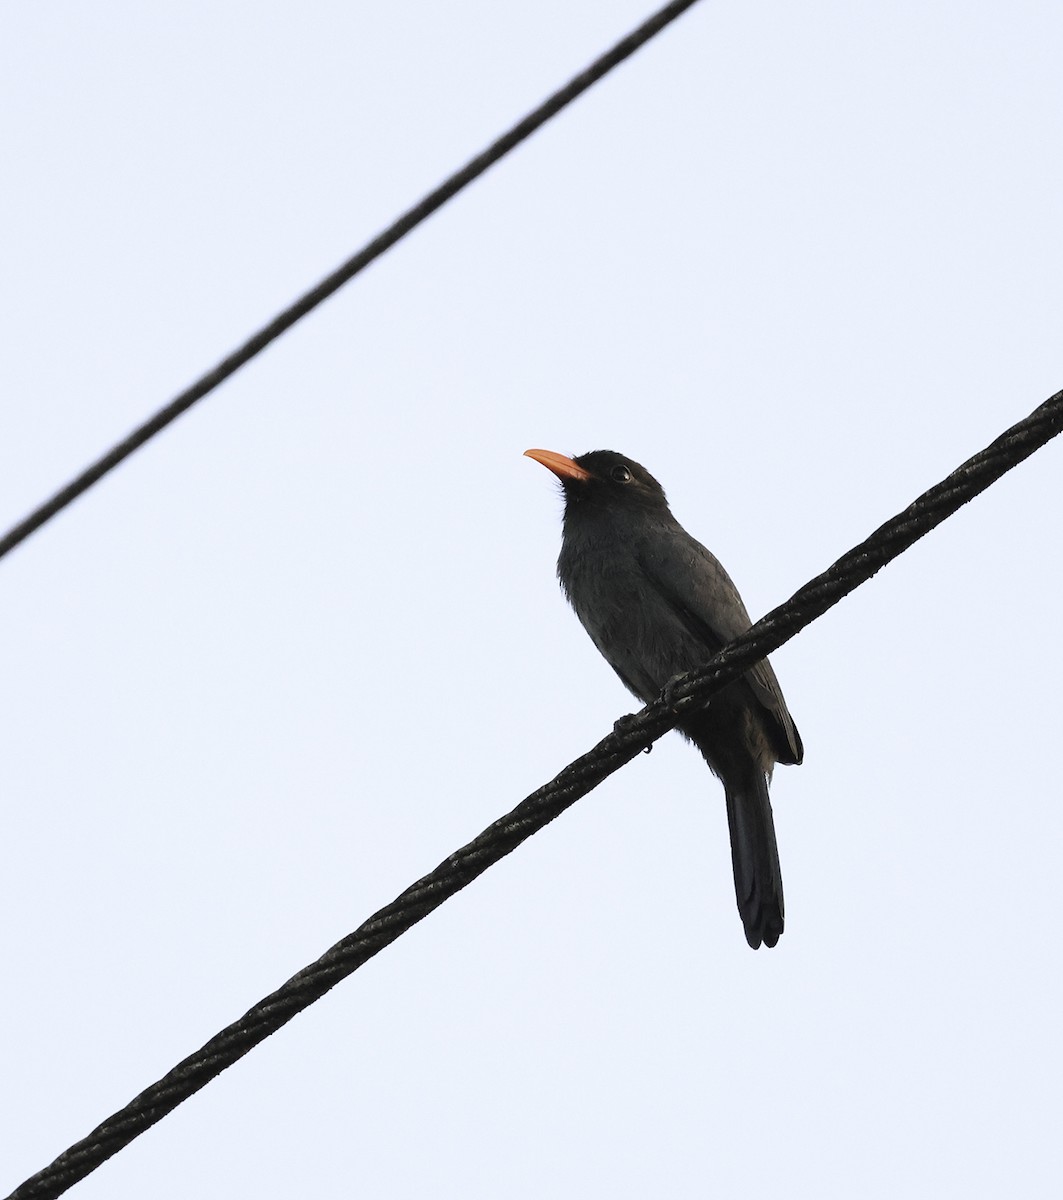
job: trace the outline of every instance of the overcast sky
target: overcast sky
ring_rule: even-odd
[[[18,1184],[605,734],[634,704],[577,624],[554,580],[561,502],[553,479],[522,450],[616,448],[662,480],[679,520],[722,559],[759,616],[1062,385],[1060,4],[704,2],[0,565],[4,870],[0,876],[0,1192]],[[1062,444],[1051,443],[773,657],[807,750],[805,766],[777,771],[773,791],[787,897],[787,931],[775,951],[749,951],[735,910],[722,792],[694,750],[671,734],[74,1189],[78,1197],[714,1197],[1056,1196],[1060,1172],[1059,705]],[[6,528],[652,10],[647,0],[413,3],[66,3],[0,11],[0,96],[3,352],[0,356],[0,523]]]

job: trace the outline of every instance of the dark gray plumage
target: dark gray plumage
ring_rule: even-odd
[[[564,533],[557,571],[565,593],[596,646],[629,689],[644,702],[655,701],[672,678],[697,667],[750,626],[749,615],[733,583],[717,559],[681,527],[670,512],[662,486],[639,464],[612,451],[594,451],[574,459],[537,449],[527,453],[559,476],[565,495]],[[800,764],[803,746],[770,664],[765,660],[711,699],[706,708],[684,717],[679,728],[696,745],[725,788],[737,901],[749,945],[775,946],[784,926],[783,888],[768,786],[774,764]]]

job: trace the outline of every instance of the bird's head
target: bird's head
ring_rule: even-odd
[[[615,513],[644,510],[667,511],[667,500],[663,489],[657,480],[640,464],[612,450],[596,450],[571,458],[555,452],[531,448],[524,454],[546,467],[557,476],[563,487],[567,512],[608,510]]]

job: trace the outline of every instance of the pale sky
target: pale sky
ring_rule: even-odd
[[[614,448],[644,463],[665,485],[678,519],[723,560],[758,617],[1060,387],[1063,9],[1056,3],[703,3],[0,565],[5,870],[0,875],[0,1193],[18,1184],[594,743],[634,704],[565,606],[554,577],[561,503],[551,477],[522,450]],[[1056,910],[1063,823],[1058,782],[1062,444],[1051,443],[772,658],[807,748],[803,767],[778,769],[772,791],[786,887],[787,931],[776,950],[749,951],[735,910],[722,791],[696,752],[671,734],[71,1191],[80,1198],[281,1196],[807,1198],[1056,1196],[1060,1171],[1061,968]],[[4,354],[0,355],[0,523],[5,529],[651,11],[645,0],[492,4],[61,3],[0,11]]]

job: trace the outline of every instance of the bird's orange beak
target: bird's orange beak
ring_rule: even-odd
[[[586,481],[592,478],[591,473],[587,471],[572,459],[559,453],[541,449],[528,449],[524,454],[545,466],[562,480]]]

